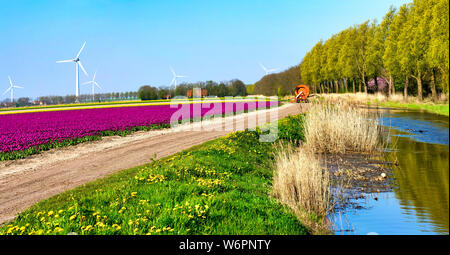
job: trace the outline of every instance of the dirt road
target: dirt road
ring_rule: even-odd
[[[170,129],[135,133],[125,137],[105,137],[100,141],[84,143],[78,145],[49,151],[20,160],[0,162],[0,223],[12,220],[17,214],[39,201],[94,180],[101,178],[118,171],[130,168],[150,162],[152,158],[157,159],[165,157],[205,142],[225,135],[233,131],[256,127],[266,122],[282,118],[288,115],[297,114],[302,111],[301,105],[288,104],[275,109],[258,111],[226,118],[204,121],[200,123],[186,124]]]

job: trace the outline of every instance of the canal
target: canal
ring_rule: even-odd
[[[351,201],[361,206],[347,208],[339,218],[344,219],[346,226],[338,234],[380,234],[384,235],[395,234],[419,235],[424,234],[449,234],[449,117],[423,112],[404,110],[385,109],[380,111],[380,123],[388,128],[388,145],[385,153],[384,160],[396,163],[390,166],[391,170],[390,179],[393,187],[392,191],[380,193],[365,193],[362,198]]]

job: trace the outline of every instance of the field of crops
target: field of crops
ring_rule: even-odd
[[[207,115],[220,115],[253,110],[263,108],[267,108],[278,105],[278,102],[270,101],[259,101],[257,102],[225,102],[210,104],[193,104],[175,107],[168,105],[160,105],[110,108],[73,110],[0,115],[0,160],[16,159],[44,150],[55,147],[79,143],[84,141],[97,139],[104,135],[119,134],[142,129],[148,129],[166,127],[170,124],[171,117],[176,111],[180,121],[187,118],[192,119],[203,117]]]

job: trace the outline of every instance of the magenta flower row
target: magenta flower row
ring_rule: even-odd
[[[35,147],[42,144],[53,142],[61,142],[65,140],[70,139],[99,135],[102,131],[115,131],[126,130],[138,126],[149,126],[157,124],[170,124],[171,118],[174,113],[178,120],[196,118],[207,115],[217,115],[271,107],[279,104],[277,102],[238,102],[216,103],[196,104],[171,106],[165,105],[108,108],[56,111],[27,113],[4,115],[0,115],[0,152],[10,152],[24,150]]]

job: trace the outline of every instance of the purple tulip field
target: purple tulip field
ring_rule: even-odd
[[[278,102],[270,101],[262,101],[258,102],[226,102],[212,104],[206,103],[200,107],[200,104],[178,105],[178,109],[169,105],[104,108],[57,111],[39,112],[0,115],[0,160],[16,159],[48,149],[61,146],[65,146],[85,141],[100,139],[101,136],[115,134],[123,134],[134,130],[138,127],[145,129],[163,128],[169,126],[172,114],[176,113],[179,120],[187,118],[192,119],[212,115],[228,114],[234,112],[248,111],[263,108],[268,108],[279,104]]]

